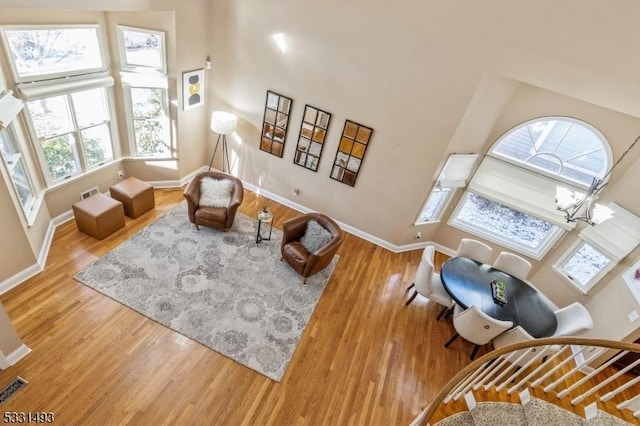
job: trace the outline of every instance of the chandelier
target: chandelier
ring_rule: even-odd
[[[627,149],[623,154],[601,178],[594,178],[586,193],[578,191],[573,191],[564,187],[557,187],[555,200],[558,209],[564,213],[567,222],[575,222],[579,220],[583,221],[593,226],[601,223],[613,216],[613,211],[608,207],[594,202],[603,188],[609,183],[605,181],[615,168],[636,144],[640,139],[640,135]]]

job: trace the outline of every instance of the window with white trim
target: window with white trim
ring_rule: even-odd
[[[152,78],[148,76],[137,75],[123,72],[123,85],[125,96],[127,121],[132,155],[139,156],[170,157],[173,153],[171,148],[170,125],[168,110],[168,95],[166,79],[160,77]]]
[[[526,122],[506,132],[493,146],[478,168],[468,186],[469,191],[460,202],[449,221],[451,225],[540,260],[562,235],[564,231],[573,229],[576,223],[567,223],[562,213],[556,209],[555,196],[557,183],[570,183],[578,190],[590,185],[594,177],[602,177],[611,165],[611,150],[605,139],[599,131],[587,123],[575,119],[563,117],[545,117]]]
[[[166,74],[165,37],[164,32],[123,26],[118,25],[119,47],[121,62],[121,67],[122,71],[143,72],[156,71],[162,74]]]
[[[568,251],[554,267],[554,269],[562,275],[581,292],[585,294],[615,265],[612,259],[605,254],[583,240],[579,240],[578,244]]]
[[[72,25],[67,26],[3,26],[3,33],[11,64],[17,82],[39,81],[49,79],[90,73],[105,69],[100,42],[99,29],[97,25]]]
[[[130,150],[133,156],[168,158],[175,154],[172,149],[169,110],[168,81],[166,75],[166,53],[164,32],[123,26],[118,26],[119,44],[122,71],[121,75],[124,93]]]
[[[0,126],[0,150],[4,164],[26,219],[30,223],[31,215],[36,199],[36,192],[30,177],[27,171],[25,160],[23,156],[12,123],[5,127]]]
[[[439,220],[440,217],[452,194],[452,190],[448,188],[440,188],[434,187],[430,193],[416,221],[417,224],[432,222]]]
[[[47,169],[46,174],[47,181],[52,184],[82,173],[104,164],[114,159],[114,151],[107,89],[102,87],[65,94],[53,96],[27,101],[26,106],[38,141],[37,150]]]
[[[540,260],[548,250],[562,234],[561,228],[549,222],[510,207],[472,192],[466,192],[453,214],[449,223],[472,234],[482,237],[519,252]]]
[[[615,203],[609,203],[608,206],[614,213],[612,218],[600,224],[583,228],[580,232],[580,238],[559,260],[552,268],[578,291],[585,295],[595,285],[616,265],[633,251],[640,243],[640,218]]]
[[[584,187],[589,187],[594,178],[602,177],[611,165],[612,154],[608,144],[602,134],[592,126],[587,123],[567,117],[548,117],[529,121],[510,130],[492,147],[490,155],[500,158],[551,177],[557,180]]]
[[[112,95],[113,80],[106,71],[99,25],[86,25],[32,26],[3,26],[2,32],[10,64],[20,90],[26,101],[25,113],[32,137],[35,152],[41,165],[44,178],[48,186],[87,172],[116,158],[119,152],[117,133],[115,129]]]
[[[478,156],[477,154],[451,154],[439,174],[438,178],[422,208],[416,220],[415,225],[438,221],[440,218],[444,209],[448,203],[456,188],[464,187]]]

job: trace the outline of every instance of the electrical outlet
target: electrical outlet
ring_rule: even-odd
[[[118,177],[119,179],[123,179],[125,176],[124,171],[122,170],[118,170]]]
[[[638,312],[634,310],[632,312],[628,314],[628,317],[631,322],[638,320],[639,316]]]

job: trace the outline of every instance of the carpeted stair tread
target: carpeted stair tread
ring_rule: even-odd
[[[527,425],[527,421],[525,415],[522,405],[512,403],[490,402],[480,402],[471,412],[475,426],[485,426],[508,425],[510,426]]]
[[[582,426],[585,419],[577,415],[554,404],[532,397],[530,401],[523,406],[527,424],[533,426]]]
[[[452,415],[442,420],[433,426],[474,426],[474,419],[471,413],[467,411],[464,412],[460,412]]]
[[[601,410],[598,410],[598,415],[591,419],[583,421],[583,425],[588,426],[623,426],[631,424],[622,419],[607,413]]]

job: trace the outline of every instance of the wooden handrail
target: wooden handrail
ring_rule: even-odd
[[[553,345],[570,345],[593,346],[605,347],[609,349],[622,350],[640,353],[640,344],[602,339],[578,337],[552,337],[520,342],[500,348],[488,353],[477,359],[456,374],[440,391],[429,405],[427,412],[421,420],[420,424],[426,426],[434,412],[440,405],[452,389],[458,385],[460,381],[487,362],[495,359],[505,354],[523,349],[542,346]]]

